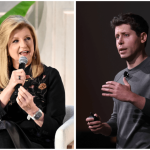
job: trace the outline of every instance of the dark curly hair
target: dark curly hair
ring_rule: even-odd
[[[111,21],[110,24],[111,22],[111,26],[115,31],[115,27],[123,24],[128,24],[132,27],[130,28],[135,31],[138,37],[139,36],[140,36],[141,33],[144,32],[147,34],[148,37],[149,26],[145,19],[142,17],[136,14],[130,13],[126,13],[124,14],[119,14],[119,15],[114,17]],[[145,43],[145,47],[147,42],[147,40]]]

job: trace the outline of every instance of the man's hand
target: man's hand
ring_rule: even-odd
[[[98,134],[100,133],[101,125],[102,125],[101,121],[100,116],[99,116],[96,114],[93,115],[95,116],[100,120],[94,121],[94,118],[86,118],[87,123],[88,127],[93,133]]]
[[[88,127],[93,133],[98,134],[102,134],[106,136],[109,136],[111,133],[111,127],[106,123],[102,123],[101,120],[100,116],[99,116],[96,114],[93,115],[95,116],[100,119],[98,121],[94,121],[94,118],[86,118],[86,120]]]
[[[105,83],[107,84],[103,85],[102,86],[101,90],[103,91],[110,92],[108,93],[102,93],[102,96],[112,97],[117,99],[121,101],[125,101],[128,102],[130,101],[133,94],[133,92],[131,92],[131,87],[129,83],[127,82],[125,77],[124,76],[123,81],[125,85],[123,85],[114,81],[109,81]]]

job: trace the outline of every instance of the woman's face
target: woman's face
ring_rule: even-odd
[[[8,43],[8,50],[9,54],[12,59],[13,65],[14,68],[18,69],[19,67],[19,59],[21,56],[25,56],[28,60],[27,64],[25,65],[27,66],[32,62],[32,58],[34,51],[34,45],[33,38],[31,34],[29,29],[26,27],[25,27],[21,29],[17,29],[12,32]]]

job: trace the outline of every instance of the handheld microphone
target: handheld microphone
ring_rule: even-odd
[[[23,69],[24,70],[25,69],[25,65],[26,65],[28,61],[26,57],[24,56],[23,56],[19,58],[19,69]],[[17,84],[15,88],[15,95],[18,95],[18,90],[22,84]]]

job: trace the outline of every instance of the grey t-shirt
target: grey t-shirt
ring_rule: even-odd
[[[148,57],[140,64],[134,68],[130,70],[127,69],[127,68],[119,72],[115,77],[114,81],[115,81],[124,85],[123,80],[125,70],[129,73],[129,77],[126,78],[128,82],[131,86],[131,91],[137,94],[146,98],[146,103],[142,111],[129,102],[123,102],[113,98],[114,104],[113,112],[111,116],[111,117],[107,123],[111,126],[112,130],[111,136],[117,136],[117,148],[150,148],[150,57]]]

